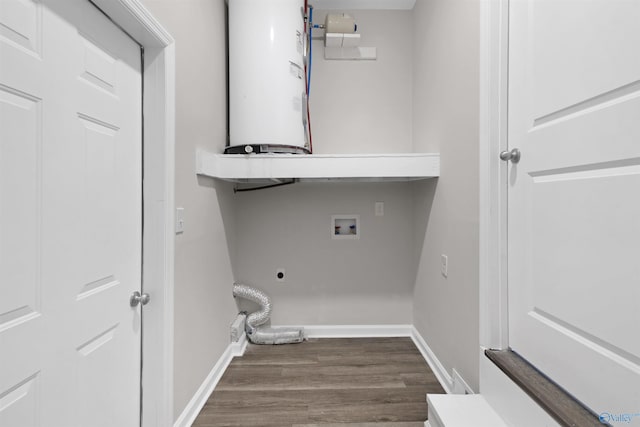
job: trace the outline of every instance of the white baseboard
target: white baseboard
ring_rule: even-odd
[[[231,350],[231,355],[234,357],[238,357],[243,356],[248,344],[248,340],[245,332],[240,337],[239,341],[237,342],[232,342],[230,345]]]
[[[452,369],[452,392],[455,394],[476,394],[456,369]]]
[[[446,392],[450,395],[453,391],[453,379],[422,337],[415,327],[411,325],[411,336],[416,346]]]
[[[235,357],[242,356],[247,346],[247,341],[246,334],[243,334],[238,342],[230,343],[207,377],[196,392],[174,424],[174,427],[190,427],[193,423],[221,378],[234,356]]]
[[[317,325],[303,326],[306,338],[354,338],[377,337],[410,337],[413,325],[400,324],[398,325]],[[279,325],[273,327],[293,327],[291,326]]]

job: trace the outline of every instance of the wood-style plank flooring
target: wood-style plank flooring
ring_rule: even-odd
[[[233,360],[192,427],[217,427],[221,426],[302,427],[330,426],[371,427],[393,426],[400,427],[423,427],[427,414],[426,393],[445,393],[410,338],[359,338],[355,339],[312,339],[300,344],[273,346],[249,345],[244,356]]]

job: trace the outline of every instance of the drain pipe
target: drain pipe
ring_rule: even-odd
[[[250,342],[256,344],[281,344],[298,343],[305,340],[303,328],[273,328],[261,326],[269,320],[272,307],[271,300],[265,293],[258,289],[242,284],[234,283],[233,290],[233,296],[243,298],[255,302],[260,306],[260,310],[249,314],[246,319],[246,324],[245,329]]]

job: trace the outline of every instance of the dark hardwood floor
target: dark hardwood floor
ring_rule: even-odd
[[[373,426],[422,427],[427,417],[426,393],[445,393],[410,338],[359,338],[355,339],[312,339],[303,343],[278,346],[266,346],[249,345],[244,356],[233,360],[193,425],[195,427],[233,426],[290,427],[340,426],[363,427]]]

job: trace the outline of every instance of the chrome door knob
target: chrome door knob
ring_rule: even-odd
[[[145,305],[150,301],[150,297],[149,294],[145,293],[141,294],[140,292],[136,291],[131,295],[130,300],[130,305],[131,307],[135,307],[140,304]]]
[[[521,157],[521,153],[519,149],[515,148],[510,151],[502,151],[500,154],[500,159],[504,161],[510,161],[515,164],[516,163],[518,163]]]

